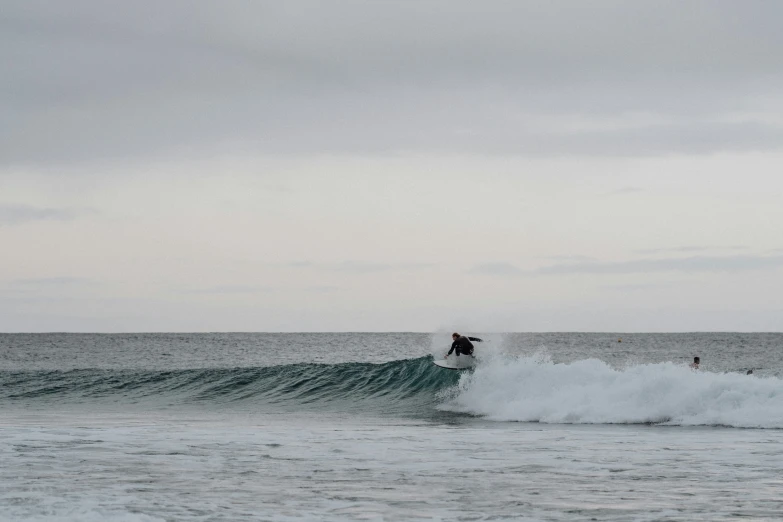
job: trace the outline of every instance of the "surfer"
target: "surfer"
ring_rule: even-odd
[[[460,356],[461,354],[472,355],[474,350],[474,346],[469,338],[461,335],[456,332],[452,334],[453,343],[450,350],[446,355],[447,358],[452,352],[456,351],[456,355]]]
[[[699,369],[700,359],[698,356],[696,357],[694,357],[693,363],[692,363],[688,366],[692,369],[696,369],[697,370]]]

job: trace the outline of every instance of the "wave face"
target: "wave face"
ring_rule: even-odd
[[[671,363],[641,364],[619,369],[597,359],[578,360],[570,363],[554,364],[546,356],[512,357],[499,355],[484,357],[473,372],[452,372],[435,367],[430,356],[384,363],[298,364],[230,369],[189,369],[162,371],[109,369],[0,371],[0,403],[39,407],[66,405],[129,407],[136,404],[146,409],[171,408],[192,405],[209,408],[239,408],[246,411],[311,411],[325,409],[354,413],[408,415],[431,418],[446,412],[471,415],[495,421],[583,424],[653,424],[695,426],[699,425],[756,428],[783,428],[783,380],[776,377],[757,377],[734,373],[694,372],[685,366]]]
[[[366,363],[320,364],[295,364],[265,367],[222,369],[194,369],[163,371],[92,369],[63,371],[0,371],[0,401],[18,401],[48,404],[110,401],[115,404],[154,404],[165,406],[193,403],[222,405],[240,403],[252,407],[268,405],[322,405],[326,403],[343,403],[352,409],[378,408],[378,400],[386,407],[401,407],[432,406],[439,391],[454,385],[460,379],[456,372],[444,371],[433,366],[431,356],[379,364]]]
[[[701,425],[758,428],[783,428],[783,380],[776,377],[761,378],[735,373],[713,373],[691,370],[685,366],[671,363],[643,364],[617,370],[599,360],[590,359],[555,365],[547,357],[533,356],[520,358],[498,357],[480,364],[472,374],[465,374],[449,398],[439,407],[445,410],[472,414],[499,421],[586,424],[655,424],[692,426]]]

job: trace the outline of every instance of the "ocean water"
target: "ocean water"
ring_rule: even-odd
[[[434,367],[432,359],[443,355],[450,342],[448,334],[329,334],[0,334],[0,520],[73,521],[396,520],[689,520],[783,520],[783,334],[491,334],[477,348],[477,366],[473,371],[455,372]],[[686,367],[695,354],[703,360],[698,372]]]

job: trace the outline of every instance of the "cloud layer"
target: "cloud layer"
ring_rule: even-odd
[[[0,204],[0,226],[5,225],[15,225],[37,221],[66,221],[74,219],[86,212],[80,210],[64,208],[43,208],[27,205],[11,204],[13,205],[7,205]]]
[[[0,330],[418,330],[539,329],[665,329],[778,327],[782,278],[783,169],[783,3],[761,0],[536,2],[447,0],[387,1],[226,1],[0,0]]]
[[[61,4],[39,1],[5,3],[0,18],[0,64],[4,73],[4,87],[0,93],[0,156],[5,164],[49,164],[204,152],[203,147],[282,154],[392,154],[404,151],[506,155],[648,155],[779,149],[783,140],[782,109],[776,86],[783,80],[783,38],[776,22],[783,17],[783,5],[765,1],[661,2],[650,4],[614,1],[550,3],[445,1],[324,3],[304,0],[284,3],[226,1],[118,2],[83,0]]]
[[[548,265],[532,270],[523,270],[511,263],[501,262],[477,264],[470,269],[468,273],[497,276],[570,275],[574,274],[597,275],[651,274],[665,272],[701,273],[710,272],[725,272],[730,273],[783,268],[783,256],[760,256],[746,255],[744,256],[699,256],[672,258],[652,258],[613,262],[581,261]]]

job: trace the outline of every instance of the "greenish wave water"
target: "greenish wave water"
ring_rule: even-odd
[[[460,377],[456,372],[443,371],[433,365],[431,355],[414,359],[399,360],[380,364],[366,363],[317,364],[303,363],[263,367],[192,369],[160,371],[112,369],[82,369],[66,371],[34,370],[0,372],[0,400],[40,403],[75,402],[104,402],[136,404],[174,405],[183,403],[224,405],[234,403],[261,407],[271,405],[320,405],[344,402],[356,407],[380,402],[395,407],[412,402],[419,405],[433,403],[439,391],[454,385]]]

